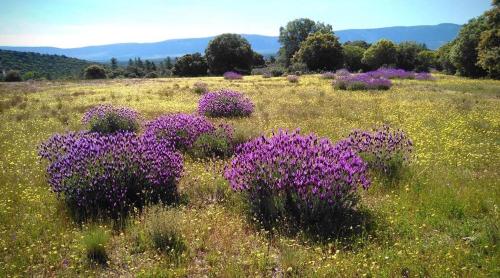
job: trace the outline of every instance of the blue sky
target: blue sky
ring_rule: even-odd
[[[491,0],[326,0],[248,0],[244,1],[228,0],[147,0],[133,1],[81,0],[0,0],[0,45],[23,46],[43,46],[74,47],[125,42],[152,42],[175,38],[204,37],[227,32],[252,34],[277,35],[280,27],[295,18],[306,17],[333,25],[334,30],[396,26],[427,25],[442,23],[455,23],[462,24],[490,8]]]

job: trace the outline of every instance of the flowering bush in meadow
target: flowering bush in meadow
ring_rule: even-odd
[[[321,74],[321,78],[324,79],[335,79],[335,73],[333,72],[325,72]]]
[[[140,126],[140,117],[138,112],[130,108],[124,107],[117,107],[107,104],[98,105],[86,111],[82,119],[82,123],[89,126],[90,131],[108,134],[122,131],[135,132],[139,130]]]
[[[199,81],[195,83],[194,83],[193,87],[193,91],[198,94],[203,94],[209,91],[208,84],[207,84],[204,82]]]
[[[370,183],[366,175],[366,164],[352,149],[336,147],[328,139],[321,139],[312,134],[306,136],[300,135],[298,131],[292,132],[280,131],[269,138],[260,137],[240,146],[224,174],[234,190],[248,193],[248,198],[252,212],[262,223],[265,227],[269,228],[278,221],[284,221],[292,225],[299,225],[317,232],[329,233],[338,220],[335,215],[340,217],[356,206],[357,200],[357,191],[359,187],[368,188]]]
[[[349,149],[360,155],[368,164],[369,168],[378,172],[391,180],[397,179],[401,174],[402,166],[410,161],[411,154],[413,150],[413,142],[403,130],[392,130],[389,126],[385,125],[370,132],[358,130],[351,132],[347,138],[342,140],[337,144],[340,148]]]
[[[298,83],[299,81],[299,77],[296,75],[289,75],[288,74],[287,79],[290,83]]]
[[[210,117],[243,117],[248,116],[254,111],[254,106],[250,99],[246,97],[241,93],[235,91],[227,90],[221,90],[214,92],[210,92],[203,95],[199,102],[198,109],[199,114],[204,115]]]
[[[146,128],[144,134],[144,136],[156,138],[159,141],[173,146],[179,150],[188,150],[201,134],[214,131],[216,129],[213,125],[206,117],[188,114],[173,114],[162,116],[146,124]]]
[[[373,77],[370,75],[365,73],[355,74],[346,74],[342,73],[342,75],[337,75],[335,80],[333,82],[333,86],[338,89],[345,90],[387,90],[392,86],[392,82],[390,80],[383,77]]]
[[[229,80],[238,80],[243,79],[243,75],[242,75],[236,72],[230,71],[223,74],[224,79]]]
[[[431,73],[423,72],[419,72],[421,73],[416,73],[414,78],[417,80],[422,80],[431,81],[436,79],[432,76],[432,74]]]
[[[161,144],[154,138],[150,136],[139,137],[133,133],[121,132],[109,135],[87,132],[81,132],[62,135],[56,134],[40,146],[39,155],[48,161],[47,176],[53,191],[63,198],[71,210],[78,218],[91,216],[104,215],[115,217],[122,216],[133,207],[141,207],[150,202],[171,202],[176,199],[177,191],[176,185],[183,169],[183,163],[182,156],[171,147],[165,144]]]
[[[407,71],[402,69],[386,68],[381,68],[374,71],[367,72],[366,74],[371,76],[375,78],[398,79],[407,79],[428,80],[432,80],[432,75],[429,73],[425,72],[421,72],[417,73],[412,71]]]
[[[232,155],[234,150],[233,133],[234,131],[231,125],[224,124],[220,124],[217,128],[212,131],[201,134],[196,140],[193,144],[192,148],[190,152],[194,157],[203,158],[217,157],[221,158],[228,157]]]

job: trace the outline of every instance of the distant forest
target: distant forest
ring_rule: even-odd
[[[0,74],[11,70],[15,70],[19,71],[24,80],[31,79],[46,79],[50,80],[55,79],[80,79],[83,75],[84,69],[93,63],[83,60],[57,55],[49,55],[30,52],[21,52],[4,50],[0,50]]]

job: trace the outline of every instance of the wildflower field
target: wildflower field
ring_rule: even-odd
[[[111,277],[372,277],[498,277],[500,270],[499,218],[500,190],[500,81],[471,79],[435,74],[433,80],[395,79],[383,90],[342,90],[332,85],[332,80],[316,75],[298,76],[291,81],[285,77],[244,76],[240,79],[219,77],[109,80],[101,81],[0,83],[0,277],[69,277],[86,276]],[[39,157],[39,147],[56,133],[78,132],[86,129],[81,121],[86,111],[102,104],[128,107],[138,112],[146,122],[171,113],[199,114],[199,99],[204,99],[202,112],[209,116],[217,113],[206,110],[228,107],[221,102],[205,104],[215,97],[208,92],[222,92],[226,90],[241,92],[233,98],[244,99],[245,117],[208,118],[213,124],[205,129],[214,130],[216,125],[231,125],[235,133],[246,138],[256,138],[255,147],[283,144],[281,140],[298,129],[305,136],[313,132],[317,136],[299,140],[317,143],[316,137],[326,138],[333,144],[345,139],[354,130],[371,130],[385,125],[404,131],[413,144],[406,167],[395,180],[370,174],[371,186],[348,187],[358,195],[356,210],[364,215],[361,220],[342,228],[342,234],[317,239],[302,231],[291,233],[266,228],[247,213],[250,209],[243,193],[231,187],[228,176],[248,180],[255,176],[227,171],[232,157],[204,159],[185,153],[171,162],[178,177],[179,200],[174,206],[150,205],[135,210],[117,221],[105,217],[76,222],[65,202],[51,188],[47,174],[47,162]],[[144,152],[140,141],[136,148],[144,153],[137,161],[159,161],[153,168],[144,170],[149,175],[162,175],[163,159]],[[160,118],[141,130],[170,129],[170,119]],[[337,152],[330,144],[323,141],[315,147],[314,152]],[[260,136],[270,137],[273,133],[281,135],[271,144]],[[108,146],[128,154],[128,144],[122,143],[126,147]],[[364,167],[354,160],[355,166],[347,165],[353,172]],[[263,151],[258,158],[249,153],[248,159],[268,159]],[[248,162],[235,161],[236,166],[246,169]],[[304,171],[322,161],[310,160]],[[198,93],[195,84],[203,84]],[[172,150],[163,150],[165,156]]]

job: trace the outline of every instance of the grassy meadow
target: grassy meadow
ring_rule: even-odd
[[[499,215],[500,189],[500,81],[467,79],[436,74],[436,81],[396,80],[388,91],[341,91],[333,89],[331,82],[316,75],[301,76],[298,84],[289,83],[284,77],[265,79],[259,76],[246,77],[238,81],[227,81],[220,77],[90,81],[0,83],[0,277],[30,276],[171,277],[183,276],[236,277],[371,277],[475,277],[500,275]],[[108,103],[136,108],[147,120],[172,112],[196,112],[199,96],[191,88],[200,79],[212,89],[228,88],[243,92],[255,102],[255,112],[247,118],[225,120],[243,133],[269,135],[273,130],[298,128],[305,134],[312,132],[335,142],[348,135],[352,129],[370,129],[385,123],[407,131],[415,146],[412,163],[400,181],[392,184],[375,180],[369,190],[361,192],[360,208],[368,213],[369,219],[347,236],[319,242],[302,235],[271,235],[260,229],[248,218],[240,195],[231,190],[221,174],[226,160],[202,161],[185,156],[184,174],[178,188],[187,201],[173,208],[151,207],[135,213],[119,225],[107,220],[79,223],[73,221],[64,205],[50,189],[45,176],[46,162],[37,157],[37,146],[53,134],[82,129],[81,118],[85,110],[97,104]],[[181,255],[164,254],[152,247],[148,234],[150,228],[175,223],[186,244]],[[84,250],[89,232],[98,228],[106,234],[107,267],[89,263]]]

